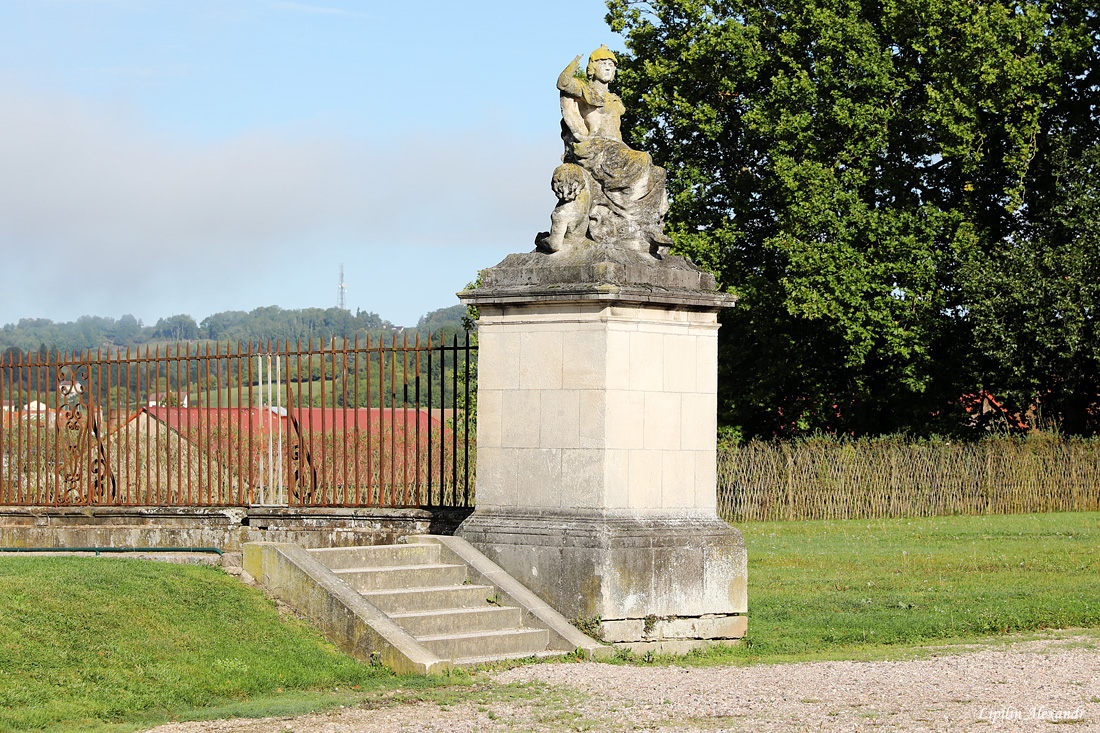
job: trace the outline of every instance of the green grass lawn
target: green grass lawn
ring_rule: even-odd
[[[705,663],[889,656],[914,645],[959,642],[986,636],[1053,628],[1100,627],[1100,513],[1054,513],[1050,514],[973,517],[752,523],[740,526],[746,541],[749,559],[749,630],[742,647],[697,655]]]
[[[216,569],[110,558],[18,558],[0,560],[0,730],[130,730],[171,719],[203,719],[228,716],[288,715],[342,704],[392,704],[406,700],[542,693],[496,688],[460,673],[445,679],[398,677],[347,658],[304,623],[282,616],[262,595]],[[1100,627],[1100,513],[763,523],[741,525],[749,551],[749,633],[741,647],[713,650],[689,657],[640,660],[623,655],[618,661],[733,664],[796,660],[889,658],[920,653],[920,646],[1004,638],[1005,634],[1055,628]]]
[[[349,703],[380,690],[442,684],[440,680],[397,678],[386,669],[364,665],[346,656],[308,626],[291,617],[281,616],[269,600],[216,568],[174,565],[129,559],[46,557],[0,559],[0,730],[101,730],[105,723],[122,723],[115,729],[127,730],[176,718],[202,718],[223,715],[278,715]]]

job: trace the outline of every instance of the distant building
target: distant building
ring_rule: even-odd
[[[425,440],[429,430],[439,431],[443,425],[438,416],[441,411],[409,408],[370,408],[310,407],[293,410],[293,423],[288,422],[291,415],[285,407],[246,408],[226,407],[209,408],[199,407],[151,405],[140,409],[129,421],[146,416],[177,432],[216,425],[233,429],[239,434],[246,435],[250,431],[256,434],[278,433],[296,429],[304,435],[315,435],[358,432],[362,435],[388,436],[392,433],[413,438],[419,433]]]
[[[162,475],[154,484],[165,487],[189,481],[198,486],[202,477],[221,476],[220,482],[236,491],[248,491],[252,503],[278,503],[274,495],[291,496],[299,503],[334,504],[349,500],[342,492],[372,491],[383,485],[390,491],[409,491],[427,481],[431,465],[439,471],[454,460],[453,449],[444,447],[452,436],[451,430],[426,409],[400,408],[248,408],[144,406],[111,431],[106,443],[122,446],[129,456],[146,456],[147,470]],[[140,476],[142,469],[134,468],[134,475]],[[428,448],[433,439],[438,448]]]

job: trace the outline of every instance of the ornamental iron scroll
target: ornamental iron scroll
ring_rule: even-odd
[[[297,507],[314,503],[318,481],[318,476],[308,444],[303,437],[300,424],[291,407],[288,411],[288,420],[293,432],[293,436],[289,449],[289,456],[291,468],[290,495],[290,504]]]
[[[58,451],[58,470],[62,485],[55,499],[57,504],[84,504],[116,501],[116,485],[107,460],[107,452],[103,443],[98,412],[91,391],[86,388],[89,382],[89,366],[83,364],[60,366],[57,373],[57,387],[60,403],[56,411],[55,428]]]

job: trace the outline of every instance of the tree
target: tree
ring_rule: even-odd
[[[974,300],[991,287],[1020,289],[1020,279],[995,282],[984,277],[1017,242],[1048,243],[1066,235],[1065,224],[1042,223],[1042,212],[1060,210],[1058,151],[1051,135],[1065,134],[1067,149],[1080,150],[1097,128],[1095,98],[1096,13],[1081,0],[998,2],[962,0],[777,0],[609,0],[609,23],[625,35],[632,55],[621,60],[620,83],[628,114],[623,127],[669,171],[669,227],[678,251],[718,274],[720,286],[741,295],[738,307],[722,315],[722,419],[754,436],[817,429],[857,433],[942,429],[953,401],[980,386],[1008,389],[1008,381],[982,354],[1000,312],[993,302],[985,312]],[[1037,361],[1021,384],[1036,384]]]
[[[205,317],[201,323],[201,329],[209,339],[216,341],[239,341],[247,338],[241,325],[248,319],[248,314],[243,311],[224,311]]]
[[[1054,422],[1069,434],[1093,434],[1100,430],[1100,327],[1095,320],[1100,299],[1100,104],[1100,13],[1080,3],[1061,3],[1051,7],[1052,47],[1058,92],[1039,120],[1038,152],[1026,177],[1028,196],[1021,208],[1021,223],[1012,234],[972,259],[961,273],[971,311],[975,342],[983,356],[982,375],[1002,391],[1014,411],[1036,410],[1040,420]]]
[[[193,340],[199,338],[199,326],[191,316],[184,314],[180,314],[164,319],[159,319],[154,328],[154,337],[179,341],[186,340]]]
[[[1062,196],[1027,229],[973,263],[967,273],[976,342],[983,354],[984,372],[1003,394],[1011,410],[1018,412],[1035,410],[1041,420],[1058,423],[1066,433],[1091,434],[1100,429],[1100,324],[1096,317],[1100,309],[1100,145],[1088,151],[1083,159],[1067,162],[1060,177]]]
[[[140,343],[142,328],[140,323],[132,314],[124,314],[113,327],[108,329],[108,334],[114,344],[119,345]]]
[[[434,310],[420,317],[417,324],[416,329],[424,335],[437,334],[441,331],[451,334],[463,330],[463,319],[467,314],[467,306],[461,304]]]

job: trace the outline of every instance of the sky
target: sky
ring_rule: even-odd
[[[556,77],[571,60],[604,44],[619,52],[625,45],[606,25],[603,0],[422,0],[416,3],[354,0],[1,0],[0,22],[0,325],[31,317],[71,322],[83,314],[117,318],[129,313],[147,323],[184,313],[200,321],[213,313],[275,305],[288,309],[337,306],[340,264],[344,266],[347,308],[376,313],[399,326],[412,326],[424,313],[459,303],[454,293],[509,253],[531,251],[556,202],[548,183],[561,154]]]

